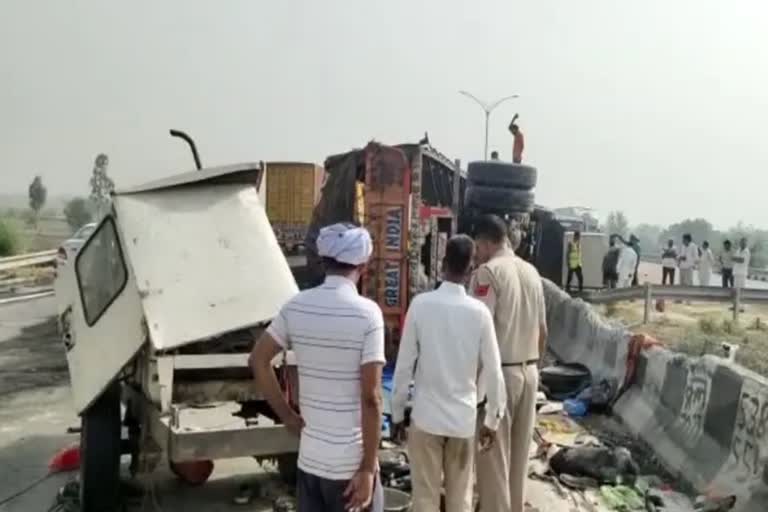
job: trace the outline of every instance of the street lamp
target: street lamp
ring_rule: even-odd
[[[471,99],[479,105],[483,110],[485,114],[485,135],[484,158],[486,161],[488,158],[488,144],[489,122],[489,118],[492,111],[502,103],[508,100],[518,98],[520,95],[515,94],[503,97],[490,104],[484,102],[468,92],[461,90],[459,93]]]

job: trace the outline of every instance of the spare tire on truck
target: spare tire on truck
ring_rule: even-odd
[[[497,212],[521,212],[528,213],[532,211],[534,207],[534,195],[532,191],[515,188],[503,188],[491,186],[477,185],[472,184],[466,189],[465,198],[465,206],[469,208],[479,210],[486,213]]]
[[[467,178],[470,186],[478,185],[521,189],[526,190],[532,189],[536,186],[537,180],[537,169],[529,165],[511,163],[499,161],[476,161],[468,164]]]

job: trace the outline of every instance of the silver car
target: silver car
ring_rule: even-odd
[[[76,231],[74,235],[62,243],[57,252],[56,263],[57,268],[60,268],[66,265],[68,261],[73,260],[77,253],[82,247],[86,241],[96,229],[98,223],[89,223],[84,225]]]

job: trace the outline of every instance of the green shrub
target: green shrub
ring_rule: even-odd
[[[16,232],[9,222],[0,219],[0,257],[14,255],[18,249],[19,240]]]

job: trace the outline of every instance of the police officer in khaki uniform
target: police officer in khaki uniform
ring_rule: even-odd
[[[524,488],[527,477],[527,467],[535,420],[535,404],[539,381],[538,366],[539,358],[544,354],[547,333],[543,287],[540,276],[534,267],[514,254],[513,245],[507,238],[507,225],[497,216],[485,216],[475,226],[476,253],[479,266],[472,279],[471,290],[474,296],[486,304],[493,315],[508,398],[507,413],[500,422],[495,442],[488,450],[479,452],[477,456],[477,479],[481,512],[524,512],[525,497]]]

